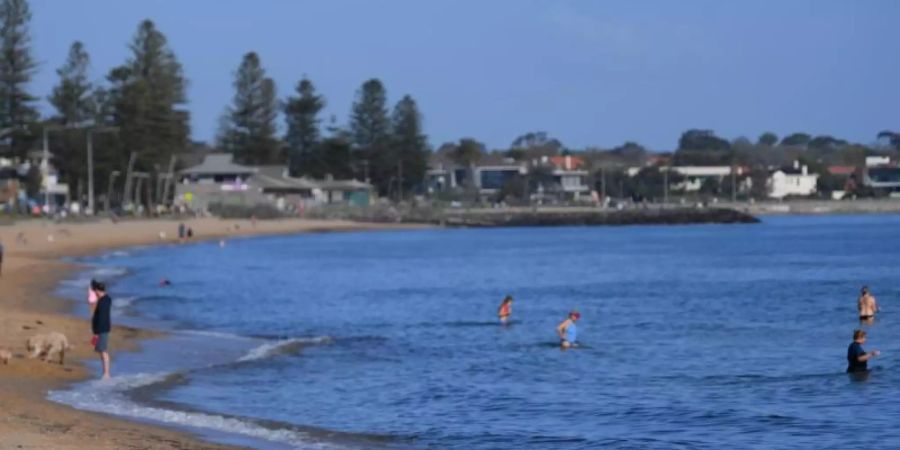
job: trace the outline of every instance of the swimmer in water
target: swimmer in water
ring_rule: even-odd
[[[159,286],[164,287],[170,286],[171,284],[170,280],[164,278],[160,280],[159,285]]]
[[[870,292],[868,286],[863,286],[858,300],[858,308],[860,321],[871,323],[879,309],[875,297]]]
[[[848,362],[847,373],[863,373],[868,371],[867,362],[871,359],[880,355],[879,350],[873,350],[869,352],[865,352],[861,346],[867,341],[867,335],[866,331],[858,329],[854,331],[853,337],[854,341],[849,345],[847,353],[847,358]]]
[[[565,349],[577,346],[577,328],[576,323],[580,318],[580,313],[574,310],[569,313],[568,318],[557,326],[557,332],[561,342],[561,347]]]
[[[511,296],[507,295],[503,300],[498,310],[498,316],[501,324],[505,325],[508,323],[511,312],[511,307],[513,302],[513,298]]]

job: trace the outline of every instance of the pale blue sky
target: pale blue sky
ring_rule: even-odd
[[[728,139],[743,135],[755,139],[762,131],[828,133],[857,142],[871,143],[882,129],[900,130],[900,1],[755,0],[751,1],[689,0],[556,1],[544,0],[318,0],[32,0],[34,53],[41,66],[32,91],[46,98],[72,41],[81,39],[92,56],[92,77],[101,81],[110,68],[126,60],[129,42],[142,18],[151,18],[166,35],[190,79],[189,96],[194,139],[211,140],[219,114],[232,98],[232,75],[245,51],[257,51],[283,98],[306,73],[328,100],[327,113],[345,124],[356,88],[368,77],[382,78],[392,103],[408,92],[419,102],[432,146],[471,135],[493,148],[506,147],[518,134],[544,129],[570,147],[613,146],[632,139],[656,150],[671,150],[686,128],[710,128]]]

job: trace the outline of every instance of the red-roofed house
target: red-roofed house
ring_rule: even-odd
[[[857,168],[853,166],[829,166],[827,169],[831,175],[842,176],[849,176],[854,174],[857,172]]]

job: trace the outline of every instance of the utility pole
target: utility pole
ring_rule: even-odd
[[[49,147],[48,130],[47,126],[44,126],[43,131],[43,151],[42,174],[45,194],[44,197],[44,207],[47,214],[50,214],[50,205],[49,201],[50,197],[49,190],[49,183],[48,179],[49,173]]]
[[[88,212],[91,216],[95,214],[94,196],[94,179],[93,156],[93,134],[91,129],[87,129],[87,159],[88,181]]]
[[[669,190],[668,175],[670,166],[666,165],[663,169],[664,169],[664,204],[668,204]]]
[[[398,196],[399,202],[403,202],[403,161],[401,158],[398,162]]]
[[[125,184],[123,190],[123,196],[122,198],[123,206],[130,203],[133,204],[132,197],[131,192],[132,194],[133,174],[133,169],[136,161],[137,153],[132,151],[130,155],[129,162],[127,167],[126,172]]]
[[[114,132],[119,129],[115,127],[91,127],[86,130],[87,138],[87,151],[88,183],[88,210],[91,215],[95,214],[94,181],[93,141],[93,134],[103,132]]]
[[[174,155],[172,155],[170,161],[165,183],[164,184],[163,191],[161,199],[161,203],[165,205],[168,200],[170,191],[170,186],[174,184],[174,170],[176,163],[177,157]]]
[[[732,161],[732,171],[731,169],[732,175],[732,185],[731,200],[732,204],[736,203],[736,168],[734,158]]]
[[[109,212],[111,207],[111,197],[115,179],[121,173],[118,171],[112,171],[109,176],[108,187],[104,206],[106,212]]]
[[[606,193],[607,189],[606,188],[605,167],[601,167],[601,201],[604,206],[606,203]]]

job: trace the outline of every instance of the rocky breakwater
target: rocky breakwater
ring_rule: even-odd
[[[598,226],[699,224],[740,224],[759,223],[758,219],[751,215],[737,210],[726,208],[652,208],[648,207],[619,210],[607,210],[587,208],[517,209],[489,209],[446,211],[441,221],[443,226],[474,227],[556,226]]]

